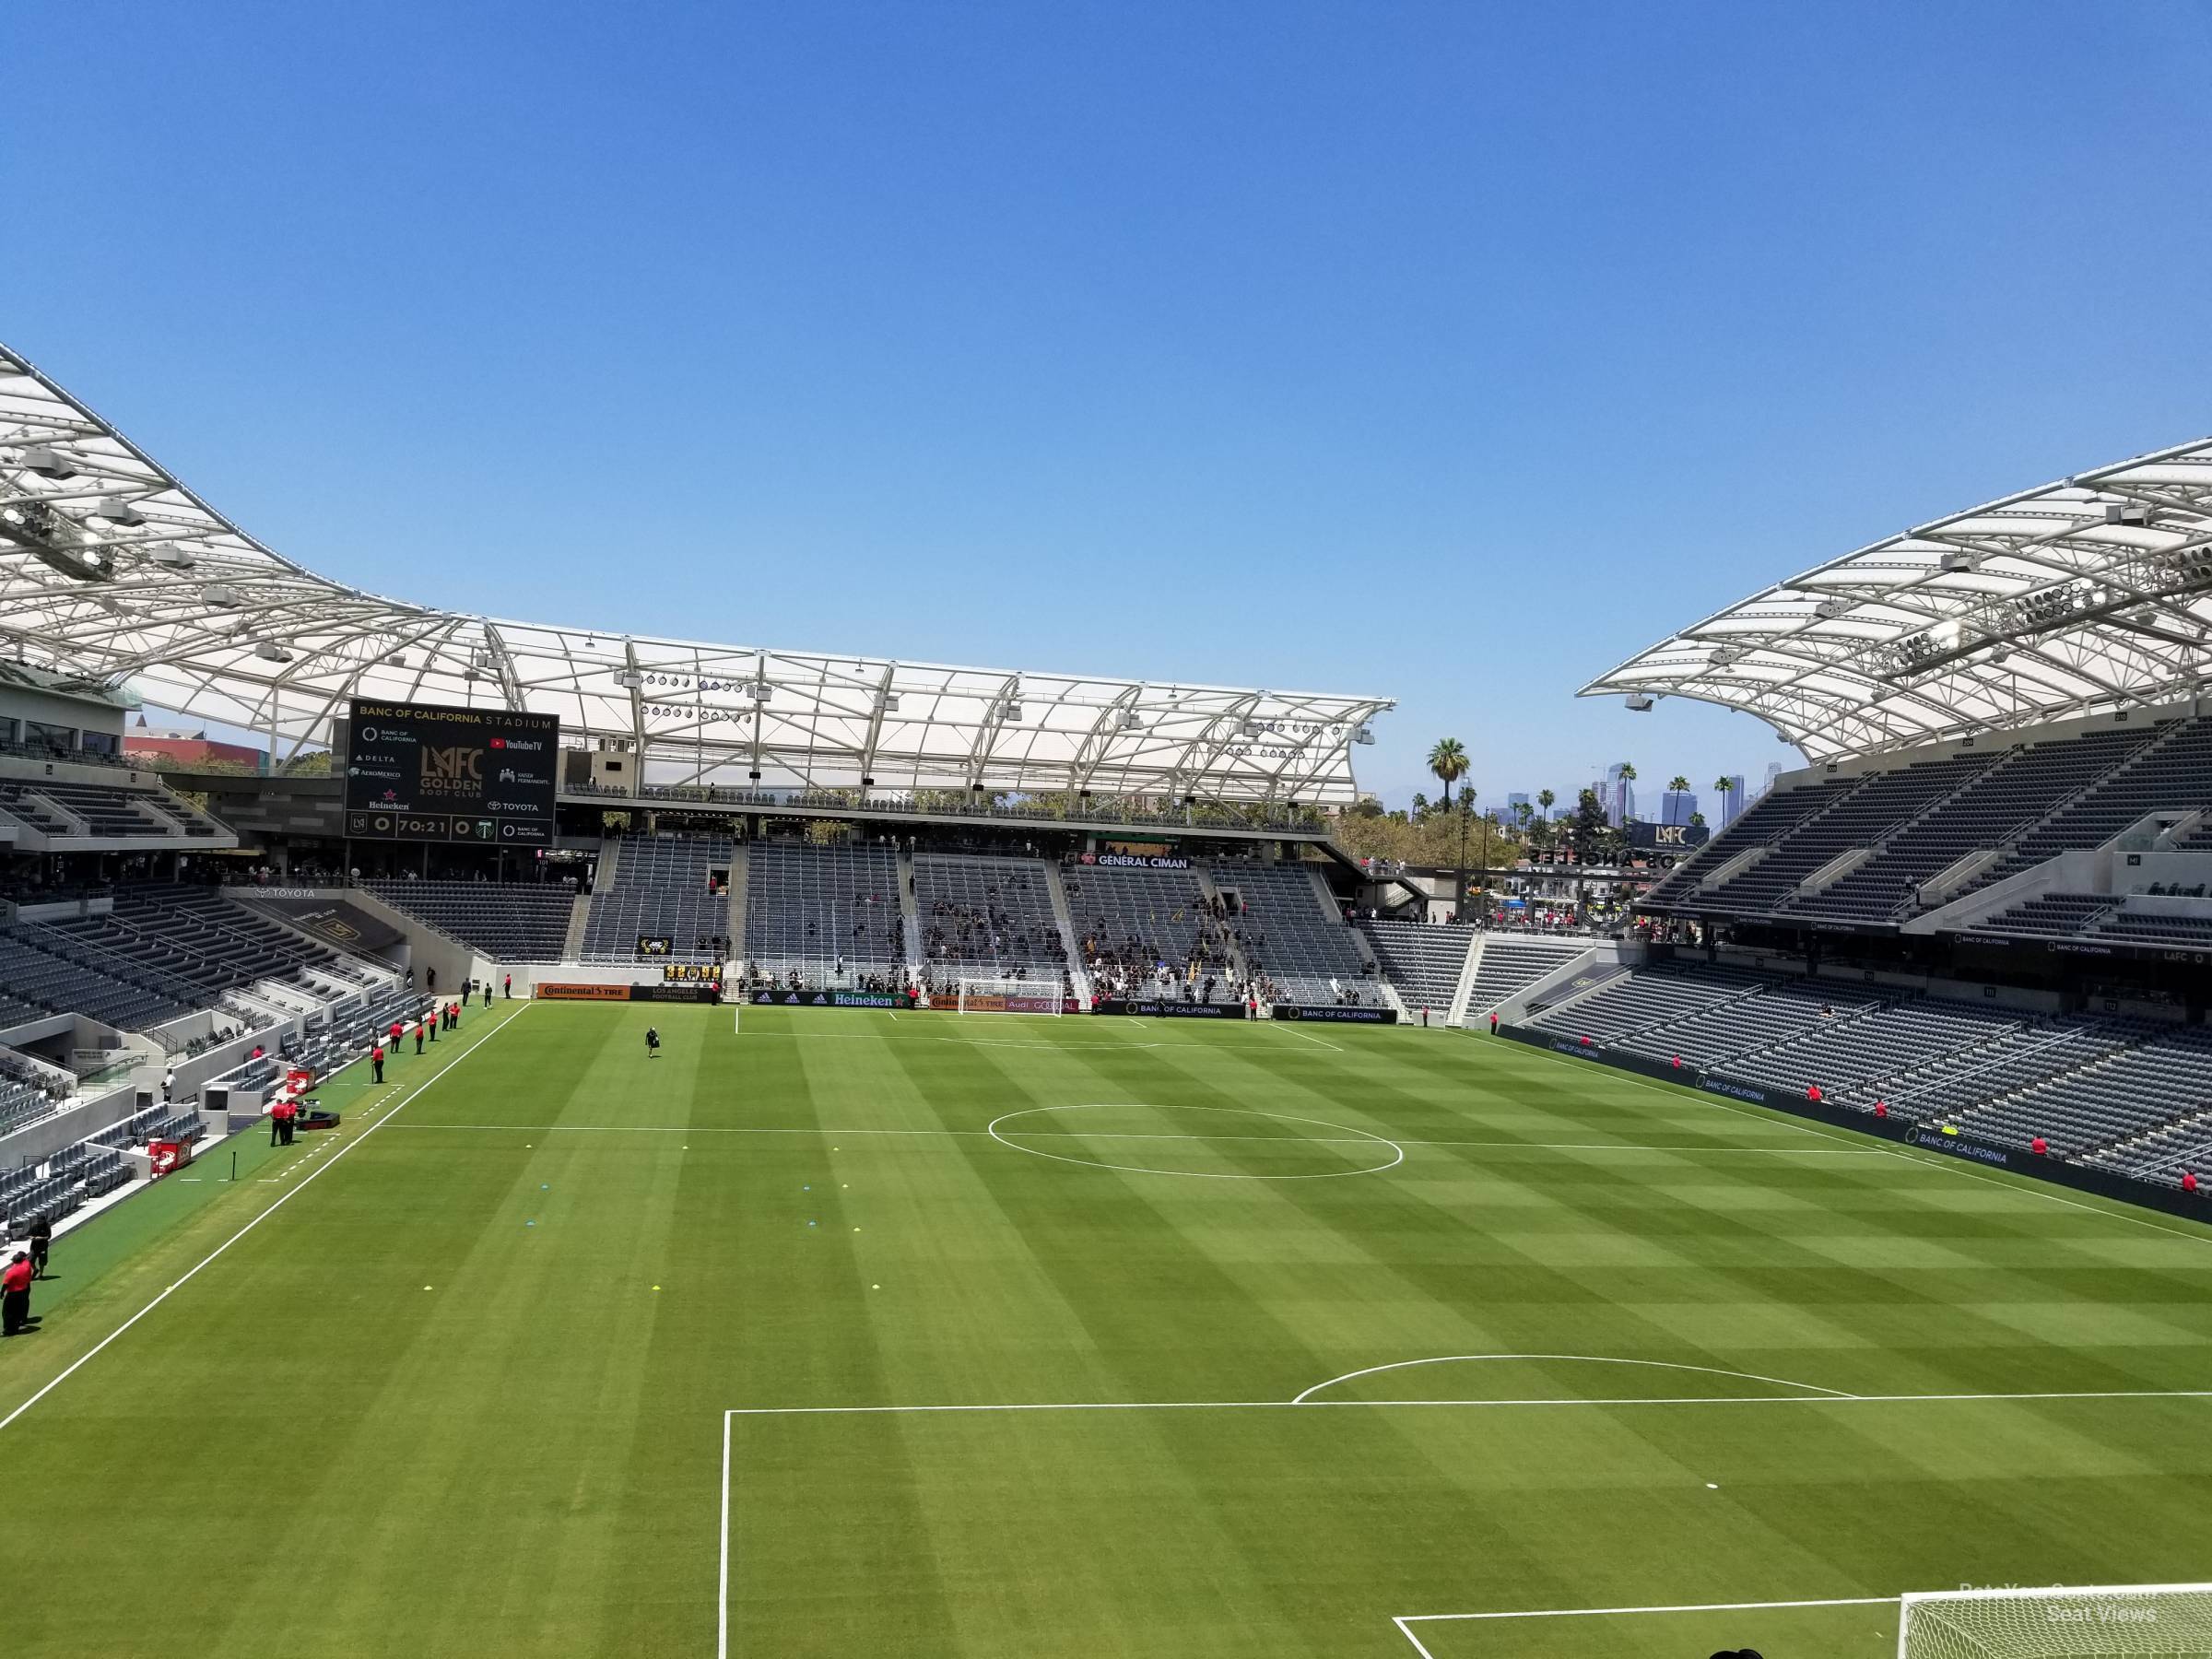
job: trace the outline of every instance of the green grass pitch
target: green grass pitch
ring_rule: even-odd
[[[2212,1579],[2212,1232],[1487,1038],[1382,1030],[769,1009],[724,1009],[513,1004],[481,1011],[380,1090],[340,1079],[345,1129],[284,1152],[247,1138],[233,1183],[228,1147],[60,1241],[36,1334],[0,1347],[0,1651],[24,1656],[668,1655],[687,1659],[1588,1659],[1758,1645],[1772,1659],[1893,1653],[1898,1592],[1983,1584]],[[1793,1605],[1543,1618],[1465,1617],[1721,1603]]]

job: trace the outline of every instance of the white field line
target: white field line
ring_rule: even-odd
[[[1796,1389],[1843,1400],[1853,1397],[1845,1392],[1794,1380],[1708,1366],[1623,1357],[1553,1354],[1486,1354],[1431,1357],[1387,1363],[1354,1371],[1313,1385],[1294,1397],[1292,1405],[1307,1405],[1320,1391],[1366,1376],[1436,1364],[1505,1361],[1553,1361],[1631,1366],[1715,1375]]]
[[[2212,1232],[2190,1230],[2134,1215],[2120,1208],[2088,1204],[2048,1190],[2048,1184],[2029,1177],[2016,1183],[1965,1166],[1963,1160],[1915,1153],[1898,1147],[1885,1147],[1875,1149],[1900,1160],[1979,1181],[2024,1196],[2037,1198],[2204,1244],[2212,1244]],[[1611,1080],[1700,1102],[1707,1106],[1833,1141],[1843,1141],[1842,1133],[1812,1127],[1779,1108],[1759,1108],[1733,1104],[1688,1085],[1652,1083],[1606,1065]],[[1600,1063],[1575,1060],[1530,1044],[1513,1045],[1561,1065],[1586,1066]]]
[[[879,1136],[989,1138],[987,1130],[688,1125],[445,1124],[409,1123],[399,1126],[412,1132],[457,1131],[556,1133]],[[1884,1149],[1840,1147],[1663,1145],[1612,1143],[1532,1143],[1512,1140],[1418,1139],[1391,1136],[1392,1144],[1409,1147],[1641,1153],[1878,1157],[1890,1156]],[[1024,1138],[1060,1137],[1112,1140],[1269,1141],[1284,1144],[1359,1144],[1383,1136],[1322,1137],[1143,1133],[1085,1134],[1081,1131],[1018,1130]]]
[[[1584,1397],[1449,1400],[1427,1399],[1354,1401],[1291,1400],[947,1404],[835,1406],[771,1406],[727,1408],[725,1417],[773,1417],[1190,1411],[1425,1409],[1501,1409],[1505,1408],[1779,1406],[1843,1408],[1869,1405],[2021,1403],[2127,1400],[2212,1400],[2212,1389],[1826,1394]]]
[[[436,1074],[420,1081],[387,1109],[382,1117],[333,1153],[330,1159],[280,1195],[108,1335],[0,1420],[0,1432],[6,1429],[202,1271],[377,1132],[385,1127],[406,1104],[449,1075],[486,1041],[502,1030],[535,1003],[524,1003],[517,1012],[473,1040],[471,1044]]]
[[[721,1485],[720,1489],[720,1561],[718,1582],[718,1625],[717,1659],[726,1659],[728,1647],[730,1548],[731,1418],[725,1411],[723,1421]]]
[[[1730,1611],[1747,1611],[1806,1607],[1900,1606],[1900,1596],[1887,1596],[1617,1607],[1522,1610],[1454,1614],[1394,1616],[1392,1622],[1424,1659],[1436,1659],[1410,1627],[1418,1623],[1656,1615]]]
[[[1273,1024],[1279,1024],[1281,1029],[1292,1036],[1297,1037],[1339,1053],[1344,1052],[1339,1045],[1326,1041],[1299,1029],[1295,1023],[1284,1022],[1269,1022]]]
[[[1081,1103],[1064,1106],[1033,1107],[1002,1114],[986,1125],[985,1133],[1006,1147],[1054,1160],[1116,1171],[1213,1179],[1242,1179],[1274,1181],[1309,1180],[1382,1172],[1401,1164],[1406,1156],[1404,1147],[1393,1140],[1319,1120],[1240,1108],[1185,1107],[1180,1109],[1265,1118],[1337,1130],[1353,1143],[1389,1147],[1394,1156],[1383,1164],[1359,1169],[1277,1175],[1251,1175],[1231,1171],[1160,1171],[1143,1166],[1125,1166],[1094,1159],[1076,1158],[1025,1146],[998,1133],[999,1125],[1020,1117],[1062,1111],[1132,1109],[1125,1103]],[[1320,1137],[1242,1136],[1288,1143],[1305,1137],[1314,1144],[1346,1144],[1322,1141]],[[1070,1136],[1068,1131],[1036,1131],[1041,1135]]]

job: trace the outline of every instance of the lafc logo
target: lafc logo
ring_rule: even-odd
[[[480,748],[455,747],[438,748],[426,747],[421,750],[421,786],[426,794],[480,794],[482,782],[481,765],[483,752]]]

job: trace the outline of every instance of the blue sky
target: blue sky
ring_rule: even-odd
[[[2212,62],[2212,9],[2202,6],[620,5],[131,6],[19,0],[0,19],[10,91],[0,115],[0,333],[255,535],[309,566],[372,589],[499,615],[799,648],[1397,696],[1362,781],[1403,802],[1436,735],[1465,741],[1480,792],[1578,787],[1611,759],[1700,782],[1787,754],[1754,722],[1680,703],[1638,717],[1571,693],[1640,646],[1779,577],[1946,511],[2212,429],[2202,94]]]

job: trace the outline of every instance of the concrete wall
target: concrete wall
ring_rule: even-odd
[[[2123,853],[2115,855],[2112,884],[2117,889],[2136,892],[2152,885],[2212,886],[2212,851]],[[2166,900],[2146,899],[2131,900],[2128,909],[2147,908]],[[2152,911],[2148,913],[2206,913],[2182,911],[2171,912]]]
[[[127,1118],[135,1108],[138,1089],[135,1084],[127,1080],[112,1084],[60,1113],[26,1126],[0,1139],[0,1168],[14,1169],[24,1162],[39,1160]]]

